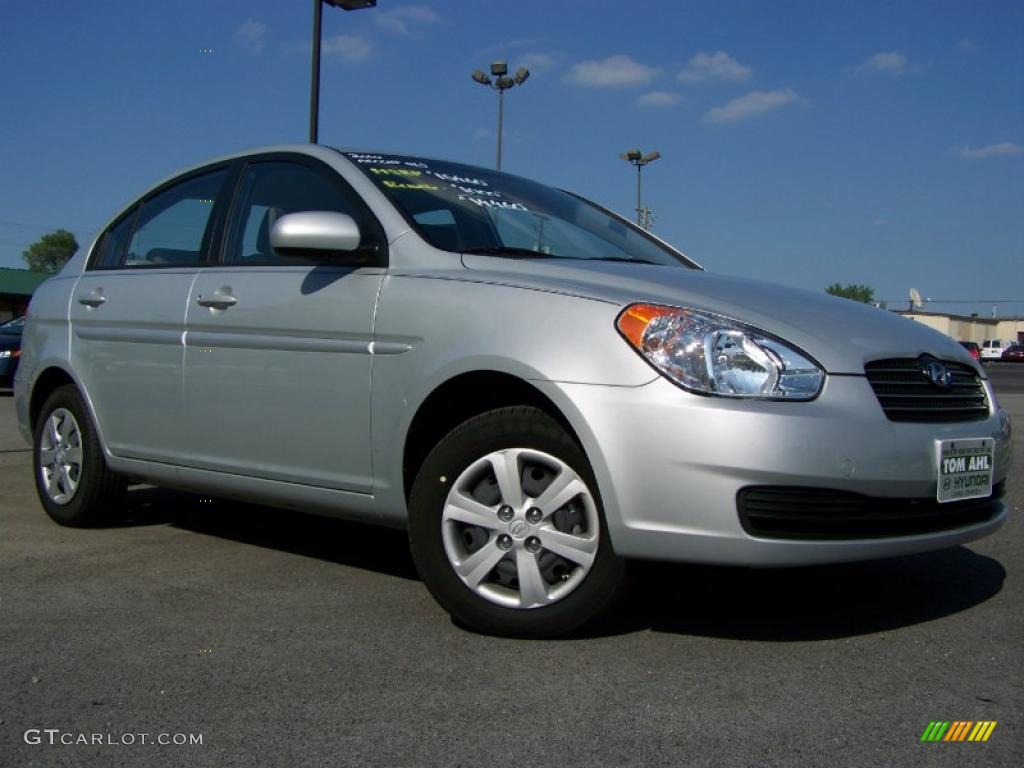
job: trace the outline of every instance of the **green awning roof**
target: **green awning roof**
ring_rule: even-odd
[[[0,295],[31,296],[39,285],[53,275],[28,270],[7,268],[0,268]]]

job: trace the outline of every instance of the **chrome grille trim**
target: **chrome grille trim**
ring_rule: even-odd
[[[925,363],[935,359],[923,357],[879,360],[866,363],[865,374],[886,416],[892,421],[925,423],[970,421],[985,419],[989,414],[989,404],[982,380],[971,366],[959,362],[940,360],[949,373],[949,387],[935,385],[924,372]]]

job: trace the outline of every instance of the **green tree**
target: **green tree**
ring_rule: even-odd
[[[23,252],[23,258],[27,264],[29,270],[51,274],[58,272],[63,265],[72,257],[79,247],[74,235],[65,229],[58,229],[50,233],[44,235]]]
[[[834,295],[869,304],[875,302],[874,289],[868,285],[852,284],[842,285],[836,281],[825,289],[828,294]]]

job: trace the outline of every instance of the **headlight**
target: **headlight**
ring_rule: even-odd
[[[824,372],[810,357],[779,339],[750,326],[728,318],[681,308],[646,304],[632,304],[621,313],[616,322],[619,332],[650,364],[669,379],[686,389],[701,394],[731,397],[788,400],[809,400],[818,396],[824,381]]]
[[[16,358],[20,357],[21,352],[20,348],[16,350],[0,350],[0,359],[12,358]]]

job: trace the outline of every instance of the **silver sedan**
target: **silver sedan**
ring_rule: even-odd
[[[84,526],[116,518],[128,479],[406,528],[415,560],[427,588],[460,623],[483,632],[546,637],[574,631],[606,610],[621,592],[627,560],[643,558],[759,566],[789,566],[891,556],[956,545],[996,531],[1008,514],[1002,497],[1011,451],[1011,428],[981,367],[956,342],[921,325],[853,301],[707,273],[683,253],[594,202],[511,175],[433,159],[302,145],[255,150],[201,164],[162,182],[128,204],[32,300],[16,382],[16,403],[21,429],[34,448],[36,483],[44,510],[61,525]]]

